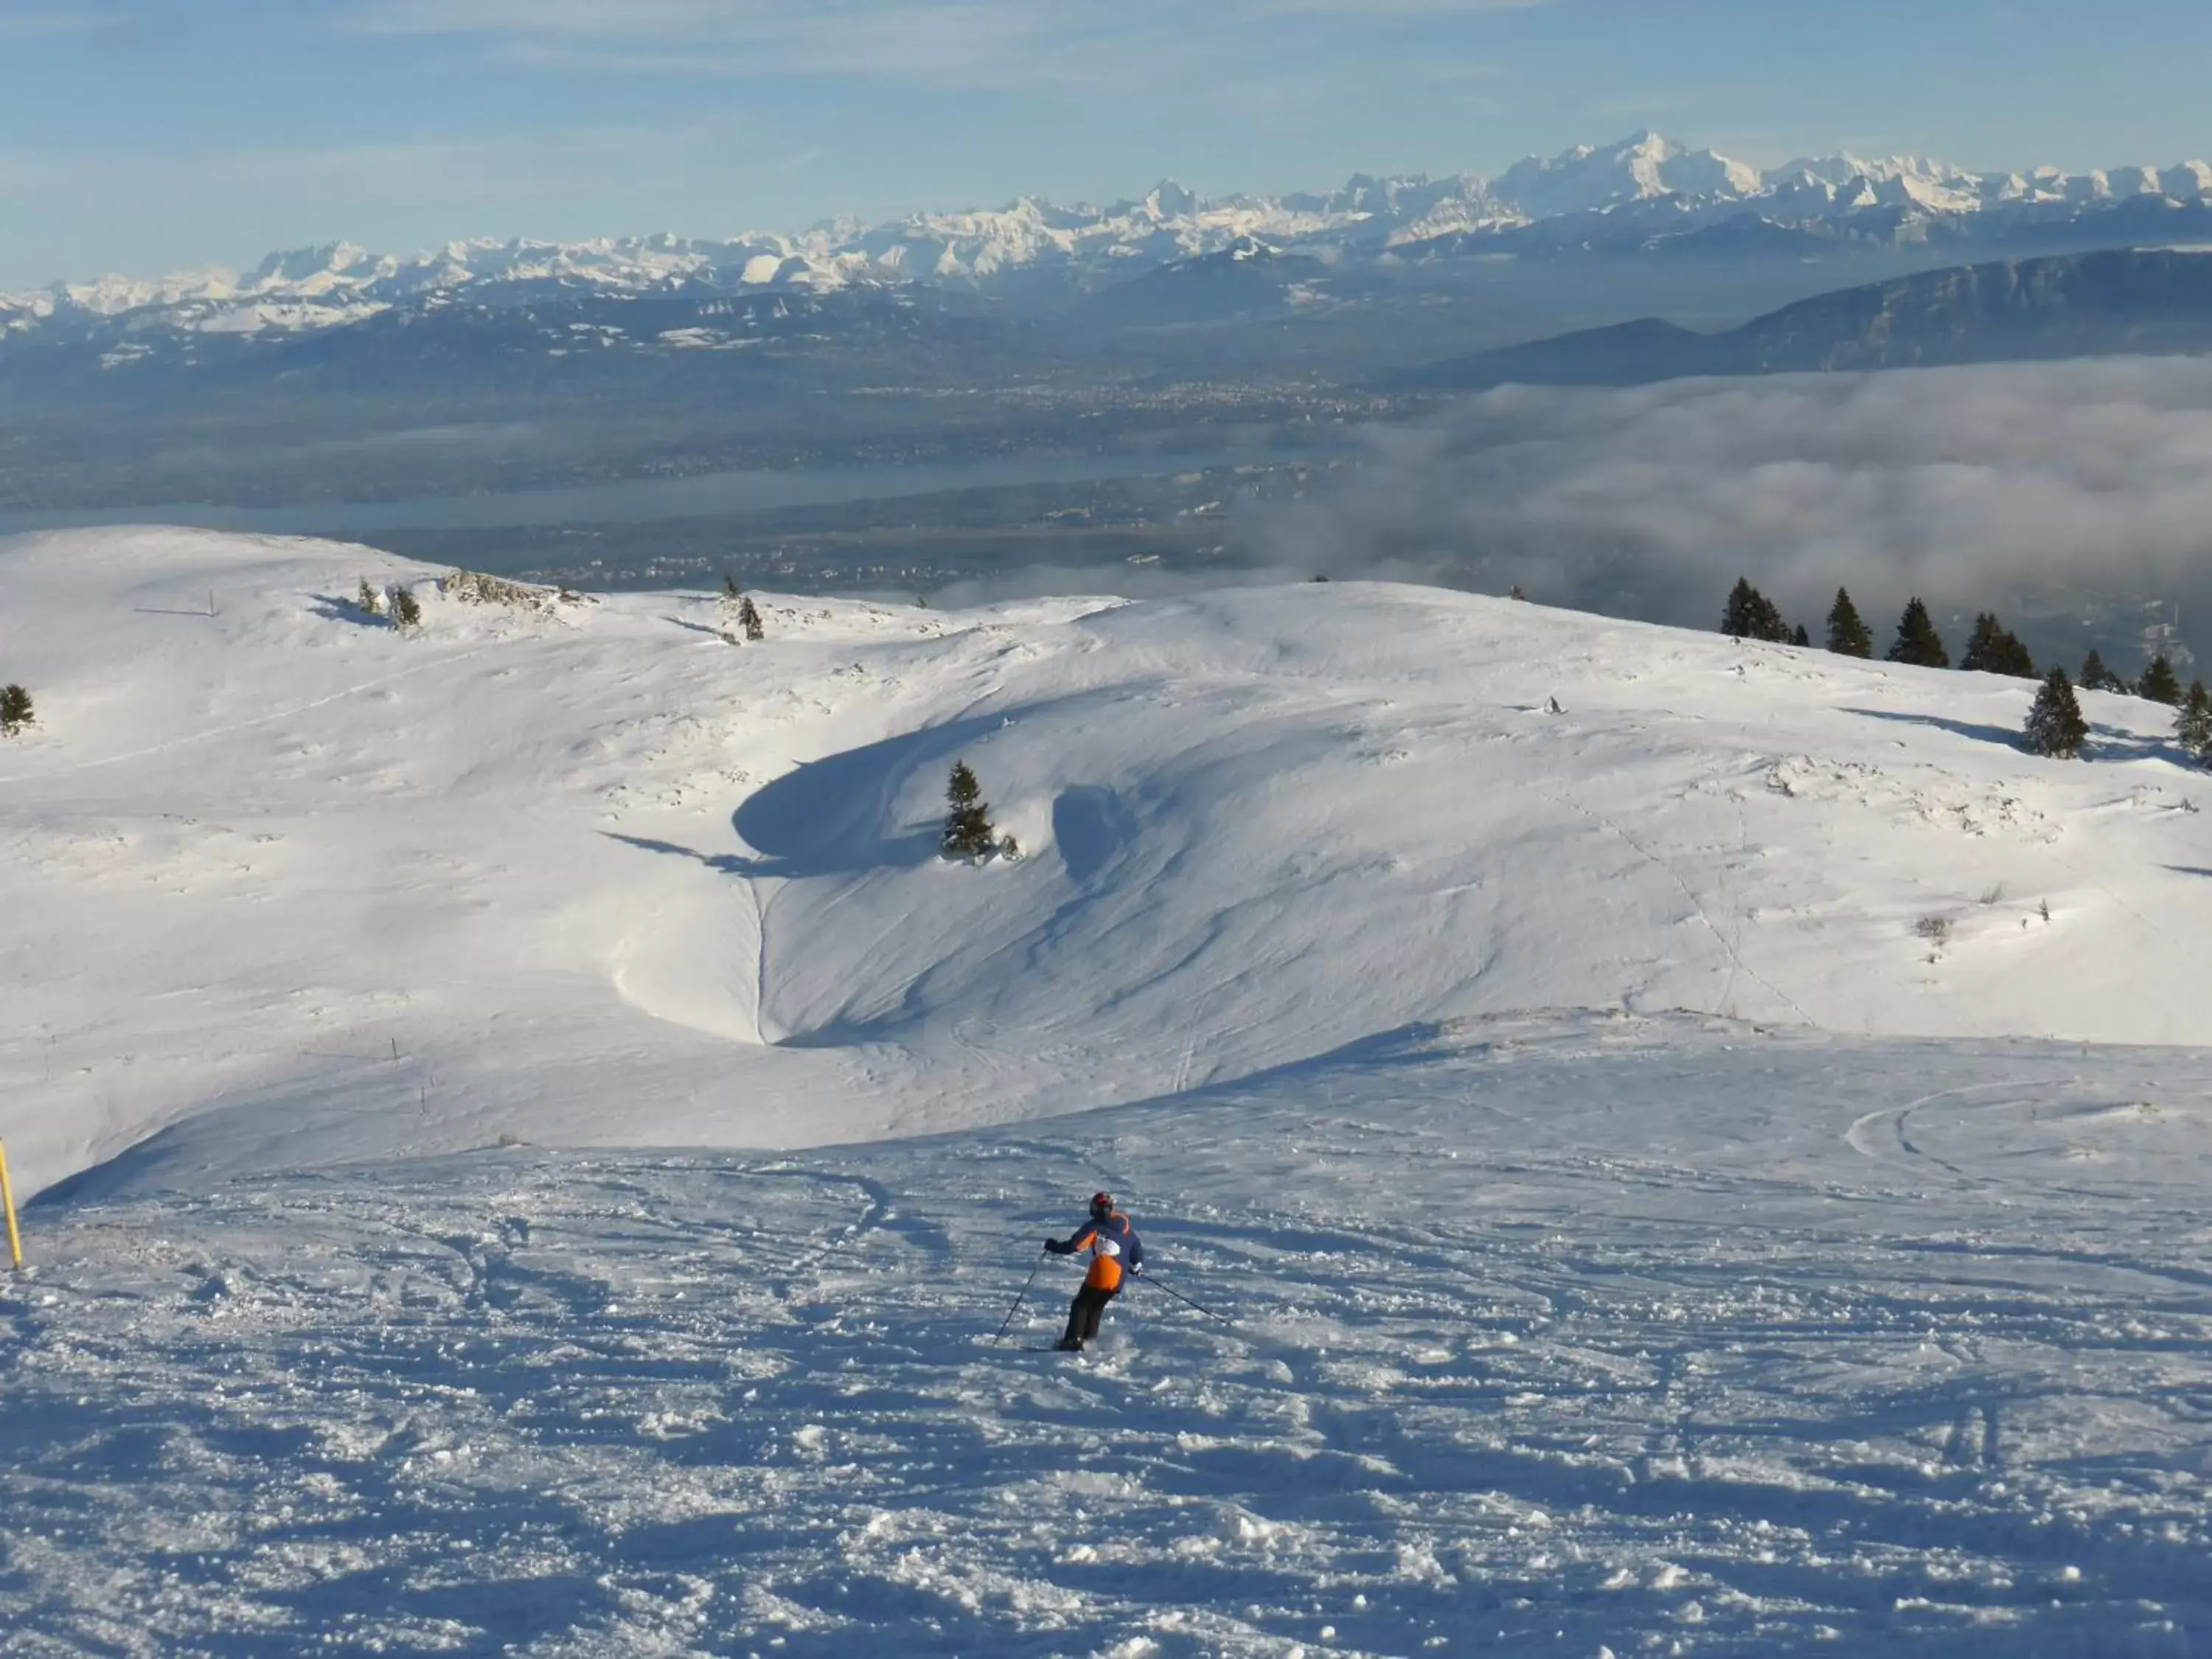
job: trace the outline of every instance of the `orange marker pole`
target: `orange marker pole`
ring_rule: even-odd
[[[4,1211],[9,1243],[14,1269],[21,1271],[24,1265],[20,1234],[5,1153],[4,1142],[0,1142],[0,1211]]]

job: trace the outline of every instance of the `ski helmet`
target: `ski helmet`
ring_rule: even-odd
[[[1113,1213],[1114,1202],[1110,1194],[1103,1191],[1093,1194],[1089,1207],[1093,1217],[1103,1219]]]

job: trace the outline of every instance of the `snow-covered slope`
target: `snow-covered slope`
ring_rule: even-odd
[[[1260,1074],[1407,1026],[1540,1007],[1680,1010],[1821,1030],[2180,1042],[2203,1036],[2202,1002],[2175,988],[2212,981],[2212,783],[2166,744],[2163,708],[2094,696],[2094,764],[2033,760],[2014,746],[2029,685],[1868,664],[1436,591],[1336,583],[1136,605],[1063,600],[973,614],[769,599],[763,646],[724,644],[712,600],[628,594],[525,613],[427,595],[425,626],[409,637],[351,610],[356,584],[411,573],[369,550],[153,531],[25,538],[0,550],[0,674],[33,689],[40,724],[0,749],[0,908],[11,918],[0,1124],[33,1190],[172,1129],[106,1177],[139,1182],[493,1141],[793,1145],[1018,1120]],[[1023,860],[972,870],[933,856],[946,770],[969,761]]]
[[[0,1286],[0,1622],[26,1654],[353,1651],[1340,1659],[1461,1653],[2181,1659],[2212,1644],[2203,1180],[2212,1095],[2202,1063],[2172,1052],[1866,1041],[1625,1018],[1501,1020],[1368,1048],[1295,1073],[1052,1125],[782,1158],[496,1151],[441,1163],[249,1179],[209,1192],[33,1210],[34,1274]],[[1042,1236],[1099,1183],[1128,1196],[1158,1279],[1126,1293],[1097,1353],[1045,1354],[1076,1274],[1053,1263],[1007,1321]]]
[[[2205,1184],[2212,1071],[2201,1042],[2212,882],[2212,781],[2165,748],[2160,708],[2097,696],[2089,764],[2034,761],[2011,745],[2028,689],[1408,587],[1319,584],[1153,604],[1057,601],[962,613],[763,598],[768,641],[733,649],[711,599],[644,594],[486,607],[370,549],[145,530],[0,543],[0,677],[34,689],[40,724],[0,747],[0,1130],[27,1189],[30,1271],[0,1282],[0,1649],[41,1653],[522,1652],[1261,1659],[1434,1653],[2192,1656],[2212,1645]],[[1151,1267],[1086,1355],[1044,1354],[1073,1277],[1037,1247],[1099,1185],[1136,1212]],[[932,856],[951,758],[968,757],[1024,857],[971,868]],[[350,606],[359,581],[416,581],[424,625],[404,636]]]

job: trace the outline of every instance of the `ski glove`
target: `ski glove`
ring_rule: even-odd
[[[1073,1247],[1065,1242],[1048,1238],[1044,1243],[1044,1249],[1046,1252],[1058,1255],[1066,1255],[1073,1253]]]

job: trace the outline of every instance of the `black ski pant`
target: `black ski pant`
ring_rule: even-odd
[[[1073,1301],[1064,1341],[1089,1341],[1097,1336],[1103,1314],[1106,1307],[1119,1293],[1119,1288],[1103,1289],[1086,1284],[1078,1292]]]

